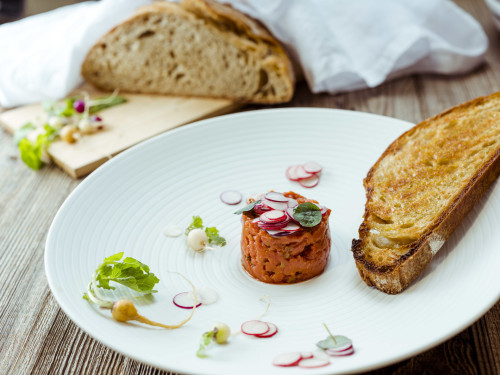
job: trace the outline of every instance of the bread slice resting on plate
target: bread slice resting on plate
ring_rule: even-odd
[[[185,0],[180,3],[156,2],[138,9],[136,14],[107,33],[90,50],[82,66],[82,75],[86,81],[101,89],[108,90],[117,89],[130,92],[225,98],[236,101],[268,104],[286,102],[291,99],[294,91],[294,76],[291,62],[282,46],[261,24],[229,6],[210,0]]]
[[[365,283],[389,294],[399,293],[418,277],[451,234],[500,173],[500,92],[479,98],[450,109],[415,126],[393,142],[369,171],[364,181],[367,199],[363,221],[359,229],[359,239],[353,240],[352,249],[357,268]]]

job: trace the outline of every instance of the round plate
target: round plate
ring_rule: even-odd
[[[76,324],[93,337],[120,353],[156,367],[183,373],[210,374],[282,374],[286,371],[271,364],[274,357],[285,351],[314,351],[316,342],[327,336],[323,323],[335,334],[341,334],[353,339],[356,354],[343,358],[333,358],[330,366],[311,370],[288,368],[286,374],[306,373],[325,374],[363,371],[391,364],[431,348],[458,333],[484,314],[500,296],[500,253],[497,248],[500,241],[500,186],[496,182],[458,228],[419,279],[400,295],[388,295],[366,286],[359,277],[350,250],[363,214],[365,197],[362,180],[371,166],[390,143],[412,124],[400,120],[350,111],[300,108],[265,110],[224,116],[203,121],[174,130],[136,146],[108,162],[83,181],[67,199],[54,219],[46,242],[45,265],[50,288],[61,307]],[[292,285],[270,285],[254,280],[243,271],[240,262],[240,217],[232,213],[243,204],[228,207],[219,200],[220,193],[228,189],[241,191],[245,196],[270,190],[293,191],[314,199],[332,209],[331,221],[332,245],[329,263],[323,274],[309,281]],[[172,304],[172,296],[190,288],[173,270],[184,274],[199,287],[208,286],[218,291],[219,299],[214,305],[201,306],[189,323],[181,329],[169,331],[133,323],[123,324],[113,321],[108,311],[95,308],[81,297],[94,270],[105,257],[121,251],[147,264],[160,279],[155,296],[134,300],[139,312],[150,319],[169,324],[180,322],[190,311],[177,308]],[[241,334],[232,336],[228,345],[214,345],[208,349],[209,358],[196,358],[201,335],[216,322],[225,322],[236,332],[242,323],[262,313],[266,305],[258,299],[266,295],[270,296],[272,303],[265,319],[279,326],[279,333],[270,339],[259,339]],[[227,246],[217,250],[196,253],[186,248],[185,237],[167,238],[162,230],[172,223],[187,228],[193,215],[200,215],[207,226],[216,226],[227,240]],[[309,190],[285,178],[286,167],[310,160],[320,163],[325,168],[319,185]],[[118,287],[114,297],[131,294]]]

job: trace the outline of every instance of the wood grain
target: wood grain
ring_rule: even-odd
[[[52,219],[65,198],[81,182],[70,178],[56,167],[48,167],[36,174],[25,167],[17,157],[17,152],[8,133],[0,131],[0,374],[159,374],[169,374],[120,355],[97,342],[75,326],[59,308],[49,291],[43,268],[43,257],[45,237]],[[294,100],[285,106],[303,106],[352,109],[391,116],[412,122],[416,122],[466,100],[500,90],[500,34],[494,28],[491,18],[482,1],[461,0],[457,2],[483,24],[491,43],[486,64],[470,74],[452,77],[421,75],[402,78],[386,83],[377,88],[339,95],[312,95],[305,84],[299,84]],[[395,374],[500,374],[500,302],[474,324],[443,344],[405,361],[371,372],[376,375]],[[262,107],[252,106],[244,110],[258,109]]]

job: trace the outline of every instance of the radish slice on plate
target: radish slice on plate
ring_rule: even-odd
[[[252,222],[253,223],[258,223],[260,221],[260,217],[256,217],[258,218],[253,219]]]
[[[259,228],[267,230],[281,230],[287,226],[289,222],[289,220],[288,216],[287,216],[285,221],[278,222],[272,223],[267,223],[260,221],[258,224]]]
[[[302,352],[301,354],[303,359],[309,359],[314,357],[314,354],[311,352]]]
[[[294,208],[298,206],[299,205],[297,200],[296,200],[292,198],[288,198],[288,203],[287,201],[288,208]]]
[[[340,351],[338,351],[334,349],[328,349],[324,352],[330,356],[338,357],[343,356],[348,356],[354,354],[354,348],[351,346],[350,348]]]
[[[194,300],[193,296],[189,296],[189,292],[183,292],[174,296],[173,301],[174,305],[175,305],[180,308],[187,309],[192,309],[194,305]],[[202,302],[200,302],[195,306],[197,307],[201,306]]]
[[[263,204],[271,209],[275,210],[284,211],[288,208],[288,202],[276,202],[265,199],[262,201],[262,205]]]
[[[229,191],[225,191],[220,194],[220,200],[224,203],[230,205],[235,205],[241,202],[242,200],[242,196],[240,192],[232,190],[227,190]]]
[[[298,178],[299,181],[303,179],[306,179],[314,175],[315,174],[309,173],[302,167],[304,166],[298,166],[296,169],[296,174]]]
[[[278,331],[278,329],[276,325],[272,323],[266,322],[266,323],[269,327],[270,328],[268,332],[264,334],[255,335],[256,337],[263,338],[269,338],[275,335]]]
[[[308,359],[303,359],[299,361],[298,366],[302,368],[317,368],[326,366],[330,364],[330,361],[326,359],[314,358],[310,358]]]
[[[298,225],[293,223],[289,223],[283,228],[279,230],[290,233],[292,233],[297,231],[300,230],[301,227]]]
[[[307,188],[311,188],[317,186],[319,182],[319,177],[316,175],[312,175],[312,176],[306,179],[303,179],[299,181],[299,184],[304,187]]]
[[[318,163],[311,161],[304,163],[302,166],[305,171],[312,174],[317,174],[321,172],[322,170],[322,168]]]
[[[283,221],[287,219],[287,216],[285,212],[277,210],[274,210],[263,213],[260,217],[260,220],[267,223],[273,223]]]
[[[289,167],[288,167],[285,174],[288,179],[292,181],[297,181],[299,180],[299,176],[298,178],[296,171],[299,166],[300,165],[293,165]]]
[[[245,322],[241,325],[241,330],[244,334],[251,335],[261,335],[265,334],[270,330],[270,326],[265,322],[258,320],[253,320]]]
[[[272,364],[276,366],[285,367],[289,367],[298,365],[298,364],[302,359],[301,353],[297,352],[288,352],[290,353],[285,353],[281,354],[274,358]]]
[[[218,299],[218,293],[214,290],[208,287],[202,287],[196,289],[198,300],[201,304],[206,305],[212,304],[216,302]],[[190,292],[187,292],[189,297],[194,301],[194,294],[191,290]]]
[[[277,202],[287,203],[288,202],[288,198],[283,195],[282,193],[276,192],[269,192],[265,194],[265,198],[270,201]]]

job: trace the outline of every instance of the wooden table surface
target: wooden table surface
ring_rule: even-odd
[[[55,167],[48,167],[36,173],[23,166],[10,135],[0,129],[0,374],[169,374],[118,354],[91,338],[81,330],[62,312],[49,290],[44,270],[44,244],[49,226],[57,211],[67,196],[81,181],[74,180]],[[377,88],[337,95],[312,95],[305,84],[299,84],[294,100],[283,107],[301,106],[350,109],[390,116],[416,123],[447,108],[470,99],[500,90],[500,34],[494,27],[491,17],[482,1],[476,0],[456,1],[482,24],[490,39],[490,46],[486,58],[486,63],[471,73],[463,76],[414,75],[386,83]],[[375,371],[371,374],[500,374],[500,302],[474,324],[445,343],[412,358]]]

